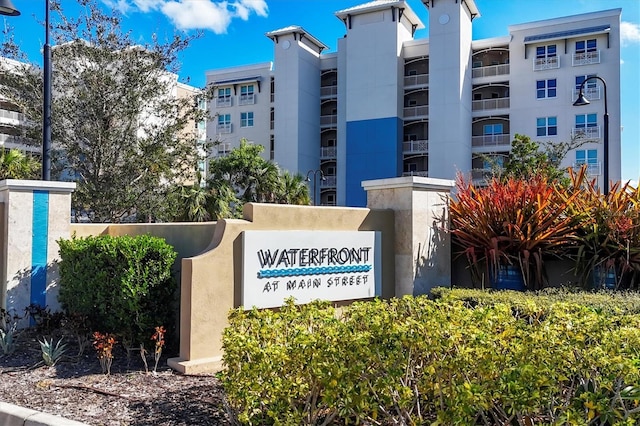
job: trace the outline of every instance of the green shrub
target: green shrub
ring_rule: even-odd
[[[174,301],[176,285],[170,271],[176,257],[175,250],[162,239],[145,235],[140,236],[98,236],[58,241],[60,249],[60,303],[67,313],[85,316],[92,330],[116,334],[129,347],[137,347],[141,344],[148,345],[155,326],[163,325],[170,330],[174,321]]]
[[[574,303],[541,301],[530,295],[529,301],[481,303],[472,308],[460,300],[445,297],[435,302],[423,297],[354,303],[338,312],[324,303],[296,306],[291,301],[279,311],[233,310],[223,338],[225,370],[222,379],[231,406],[240,422],[247,424],[315,425],[320,424],[429,424],[433,425],[554,424],[635,425],[640,419],[638,404],[640,397],[640,315],[601,310]]]

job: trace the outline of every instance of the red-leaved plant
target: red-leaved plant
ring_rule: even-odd
[[[103,374],[109,375],[113,359],[113,347],[117,342],[114,335],[107,333],[103,334],[97,331],[93,333],[93,345],[99,359]]]

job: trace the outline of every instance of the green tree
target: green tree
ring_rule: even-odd
[[[59,179],[76,181],[78,186],[73,195],[74,210],[88,212],[91,220],[101,222],[116,222],[133,219],[143,221],[165,220],[175,215],[176,206],[168,202],[176,186],[194,178],[197,154],[195,130],[193,124],[205,118],[206,113],[198,108],[194,98],[176,96],[178,63],[176,59],[194,37],[178,35],[163,43],[155,36],[152,41],[142,45],[121,30],[118,11],[104,12],[98,0],[79,0],[83,11],[74,19],[62,11],[62,2],[53,2],[52,34],[56,44],[53,49],[52,156],[52,174]],[[21,89],[29,89],[28,73],[13,73],[11,78],[23,80],[10,93],[10,102],[20,102]],[[24,108],[32,122],[40,124],[41,110],[30,101]]]
[[[7,179],[38,179],[40,174],[41,167],[40,163],[36,158],[17,149],[10,149],[0,148],[0,180]]]

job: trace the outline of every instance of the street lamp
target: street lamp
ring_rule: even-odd
[[[316,205],[316,180],[318,172],[320,175],[320,180],[322,181],[326,181],[326,178],[322,170],[318,169],[319,170],[310,170],[307,172],[306,179],[307,182],[311,182],[310,175],[313,175],[312,187],[313,195],[313,204]]]
[[[51,164],[50,154],[51,146],[51,95],[52,91],[51,84],[51,54],[49,32],[49,15],[50,9],[49,4],[49,0],[45,0],[45,43],[43,49],[43,126],[42,133],[43,137],[42,156],[42,179],[46,181],[50,180]],[[19,16],[20,12],[15,7],[10,0],[0,0],[0,14],[8,16]]]
[[[603,170],[603,176],[604,180],[603,191],[604,195],[608,195],[609,175],[609,119],[607,103],[607,87],[606,82],[603,78],[596,76],[590,76],[581,83],[577,100],[572,104],[575,106],[582,106],[590,104],[590,103],[584,96],[583,90],[586,82],[592,79],[600,80],[603,84],[604,88],[604,144],[603,148],[604,150],[603,161],[604,165]]]

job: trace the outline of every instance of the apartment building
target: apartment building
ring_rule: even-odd
[[[578,136],[586,142],[566,157],[564,166],[587,164],[590,175],[603,184],[605,89],[600,79],[606,80],[609,121],[609,179],[617,182],[621,178],[620,91],[620,8],[508,26],[508,36],[472,41],[472,24],[480,13],[473,0],[423,0],[429,18],[429,38],[415,39],[416,30],[426,27],[417,14],[404,0],[376,0],[334,13],[345,24],[345,35],[338,39],[337,52],[325,53],[326,45],[297,25],[266,33],[274,44],[274,62],[206,72],[207,84],[215,85],[217,96],[209,105],[213,121],[207,125],[207,137],[220,141],[215,155],[224,155],[244,138],[265,146],[264,155],[290,171],[305,175],[320,169],[324,177],[316,189],[320,205],[365,206],[367,197],[360,183],[365,180],[411,175],[453,179],[459,171],[479,179],[487,174],[487,156],[502,162],[516,133],[525,134],[540,142],[567,142]],[[582,107],[572,106],[580,86],[586,79],[585,94],[591,103]]]
[[[27,122],[25,116],[20,107],[9,100],[0,93],[0,148],[9,149],[13,149],[17,148],[35,155],[40,155],[40,148],[36,146],[25,144],[25,134],[23,129]],[[0,57],[0,69],[6,72],[20,72],[26,64],[8,58]],[[0,72],[0,84],[5,84],[5,79]]]

